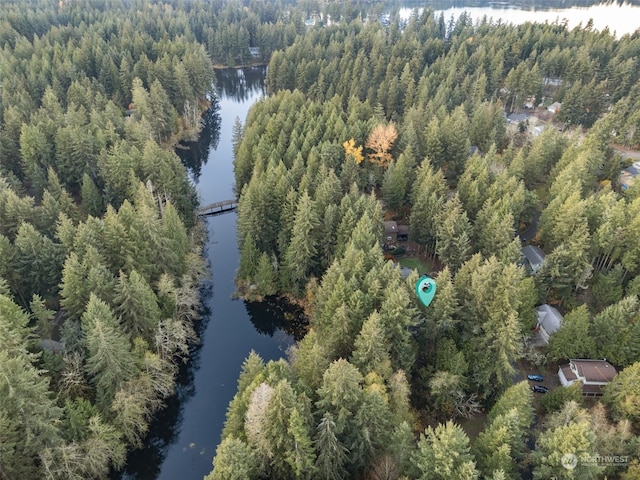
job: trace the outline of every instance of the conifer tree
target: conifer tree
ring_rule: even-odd
[[[142,336],[146,341],[151,341],[157,327],[161,314],[156,295],[147,283],[135,269],[128,276],[121,270],[118,282],[115,288],[114,297],[114,312],[120,316],[121,322],[131,336]]]
[[[43,296],[57,293],[63,259],[62,257],[63,251],[61,246],[39,232],[29,223],[25,222],[20,226],[14,243],[15,247],[14,268],[24,285],[25,291],[30,294],[37,293]]]
[[[303,467],[309,465],[308,451],[300,452],[301,457],[297,458],[298,453],[292,451],[296,447],[292,444],[304,437],[304,431],[299,429],[295,433],[291,431],[291,418],[296,405],[295,395],[291,385],[287,380],[280,380],[274,389],[264,413],[263,424],[264,440],[268,443],[271,471],[271,477],[280,479],[291,478],[292,470],[302,473]],[[301,422],[301,418],[295,422]],[[296,439],[295,435],[301,437]]]
[[[274,268],[273,262],[269,257],[266,252],[263,252],[259,259],[254,277],[254,281],[257,288],[257,293],[264,296],[274,295],[277,291],[277,273]]]
[[[361,330],[356,339],[354,345],[354,349],[351,362],[358,368],[362,374],[366,376],[370,372],[375,372],[385,378],[389,378],[391,373],[391,363],[389,358],[388,349],[379,313],[374,311],[364,323]]]
[[[6,349],[0,349],[0,413],[0,423],[3,427],[0,432],[0,474],[7,478],[36,478],[41,475],[39,455],[45,448],[58,445],[62,440],[59,429],[59,422],[63,411],[56,404],[50,393],[48,378],[39,374],[38,370],[31,364],[26,354],[25,347],[21,346],[22,354],[17,355]]]
[[[471,228],[466,214],[462,208],[458,194],[446,203],[437,220],[436,230],[436,251],[438,255],[450,268],[455,273],[465,261],[469,258],[471,251]]]
[[[345,467],[348,457],[348,449],[337,439],[337,427],[330,412],[325,412],[319,424],[318,423],[315,443],[318,454],[315,464],[317,471],[318,478],[321,480],[342,480],[347,474]]]
[[[305,191],[300,198],[297,209],[293,226],[291,242],[285,254],[283,271],[285,272],[284,282],[291,285],[296,291],[300,289],[308,279],[308,275],[316,263],[317,243],[315,230],[320,223],[313,206],[313,202]]]
[[[536,449],[532,457],[534,467],[533,478],[537,480],[556,476],[559,480],[578,478],[587,480],[600,478],[603,467],[597,464],[583,463],[578,459],[592,454],[595,440],[595,433],[592,429],[588,412],[580,408],[573,402],[568,402],[562,410],[551,417],[547,429],[541,432],[536,443]],[[563,465],[567,460],[566,454],[572,454],[576,456],[577,462],[575,468],[569,470]]]
[[[479,477],[479,473],[476,469],[474,460],[469,448],[469,440],[462,428],[449,420],[445,425],[440,424],[434,430],[430,425],[420,437],[417,450],[412,456],[412,462],[415,473],[415,478],[422,480],[436,479],[441,480],[474,480]]]
[[[354,417],[362,401],[362,391],[361,386],[364,380],[362,375],[357,368],[344,359],[339,359],[331,363],[323,375],[323,381],[321,386],[318,390],[319,399],[317,405],[321,411],[331,413],[336,423],[336,431],[340,434],[348,434],[353,427]]]
[[[309,431],[308,426],[297,408],[294,408],[291,413],[287,432],[289,436],[289,448],[286,454],[285,460],[290,467],[293,474],[294,478],[313,478],[314,464],[316,457]]]
[[[102,410],[106,411],[116,392],[123,383],[134,376],[138,367],[131,351],[129,340],[121,330],[115,317],[107,304],[99,299],[92,292],[85,312],[82,317],[82,328],[86,335],[87,355],[87,370],[97,390],[98,404]]]
[[[635,426],[640,425],[640,405],[638,400],[640,399],[640,389],[638,380],[640,376],[640,362],[636,362],[631,365],[623,369],[605,388],[605,393],[603,398],[603,402],[608,405],[613,416],[618,419],[629,419]]]
[[[317,330],[311,329],[298,344],[289,351],[290,361],[298,379],[298,385],[302,385],[304,389],[310,396],[315,395],[315,393],[322,383],[323,374],[331,361],[326,345],[319,337]]]
[[[257,478],[260,472],[259,463],[256,459],[253,450],[246,443],[239,439],[232,437],[227,437],[218,445],[213,462],[214,467],[211,473],[205,477],[205,480],[251,480]]]
[[[586,305],[582,305],[567,313],[564,317],[560,329],[553,334],[549,341],[548,351],[551,358],[557,360],[561,360],[573,358],[595,358],[596,354],[596,345],[593,337],[591,333],[591,321],[589,312]]]

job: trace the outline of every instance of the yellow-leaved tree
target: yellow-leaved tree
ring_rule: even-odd
[[[379,124],[375,127],[367,139],[365,143],[366,148],[372,151],[368,155],[369,160],[373,163],[377,163],[383,167],[387,167],[393,159],[389,152],[392,147],[394,142],[397,138],[398,133],[393,123],[386,124],[388,125]]]
[[[356,147],[354,137],[349,140],[344,142],[343,145],[347,157],[352,157],[356,164],[360,164],[363,161],[364,157],[362,153],[363,149],[363,146]]]

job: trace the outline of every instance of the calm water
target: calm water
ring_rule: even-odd
[[[625,34],[630,34],[640,27],[640,6],[628,4],[604,3],[583,7],[561,8],[561,7],[538,9],[512,6],[507,2],[495,2],[492,6],[480,7],[455,7],[442,10],[446,19],[452,17],[457,18],[466,10],[474,20],[485,18],[492,18],[496,21],[500,20],[505,23],[521,24],[527,22],[543,23],[566,22],[569,29],[580,25],[584,27],[592,19],[594,29],[601,31],[608,27],[610,32],[615,34],[619,37]],[[559,6],[564,2],[558,2]]]
[[[292,332],[287,333],[283,328],[291,326],[283,319],[292,317],[290,309],[275,301],[259,304],[246,304],[239,300],[232,300],[235,273],[239,263],[235,226],[236,213],[207,218],[208,238],[206,253],[213,277],[204,290],[203,321],[200,326],[201,343],[193,349],[192,361],[182,369],[176,395],[170,399],[165,409],[157,415],[143,449],[135,452],[129,457],[127,469],[119,478],[129,480],[197,480],[210,472],[215,449],[219,442],[228,403],[233,397],[241,364],[251,350],[255,350],[265,359],[280,358],[294,341]],[[202,204],[233,198],[232,136],[235,119],[239,118],[244,123],[248,110],[264,93],[264,68],[217,71],[219,98],[207,115],[207,126],[199,140],[180,153],[198,189]],[[527,21],[550,22],[565,19],[570,27],[585,24],[593,17],[595,29],[601,30],[607,26],[619,35],[632,32],[640,26],[640,7],[626,4],[593,5],[585,8],[532,10],[525,6],[511,7],[505,3],[486,5],[476,1],[473,7],[463,2],[453,8],[433,8],[444,13],[446,19],[459,16],[465,10],[476,20],[485,16],[516,24]],[[403,8],[400,13],[407,16],[411,8]],[[414,6],[404,1],[401,6]],[[429,1],[418,6],[430,6]]]
[[[204,292],[204,316],[200,334],[201,344],[195,348],[193,362],[181,372],[177,395],[168,402],[168,408],[161,412],[152,426],[144,448],[132,454],[122,479],[151,480],[200,479],[212,470],[212,461],[224,422],[227,407],[235,393],[241,364],[253,348],[264,360],[281,358],[294,340],[292,333],[285,332],[282,328],[290,325],[283,319],[291,316],[291,309],[274,301],[261,304],[246,304],[240,300],[232,300],[235,273],[239,263],[239,255],[236,243],[236,213],[231,213],[206,219],[209,236],[206,253],[213,277]],[[183,160],[189,167],[203,204],[229,199],[233,198],[232,131],[236,116],[244,122],[249,107],[263,95],[264,68],[222,71],[217,73],[219,92],[218,108],[209,112],[209,130],[204,131],[200,142],[193,144],[188,152],[180,152]],[[204,163],[201,155],[206,155]]]

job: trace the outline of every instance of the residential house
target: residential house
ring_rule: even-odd
[[[535,308],[538,318],[532,343],[536,346],[543,346],[548,344],[551,335],[561,328],[563,321],[563,315],[554,307],[546,303]]]
[[[601,360],[585,359],[570,359],[568,364],[559,366],[558,375],[560,381],[563,386],[569,386],[576,382],[582,383],[583,396],[598,396],[602,395],[602,388],[612,381],[617,374],[616,369],[605,359]]]
[[[384,228],[384,232],[383,237],[381,244],[386,245],[391,244],[397,242],[398,238],[398,226],[396,222],[391,220],[392,221],[383,221]]]
[[[618,182],[622,190],[628,189],[634,182],[640,173],[640,162],[634,162],[632,166],[625,168],[627,169],[622,170],[618,178]]]
[[[561,107],[561,103],[559,102],[555,102],[550,105],[547,108],[548,111],[554,114],[556,114],[560,111]]]
[[[543,250],[539,247],[534,245],[528,245],[521,248],[522,260],[520,264],[522,266],[531,274],[537,273],[545,259],[545,254]]]

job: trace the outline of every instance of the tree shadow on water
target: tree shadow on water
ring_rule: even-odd
[[[207,163],[210,151],[217,148],[220,137],[221,118],[219,112],[220,109],[218,97],[214,97],[210,106],[202,115],[202,127],[198,139],[194,141],[183,141],[178,144],[175,151],[182,161],[183,165],[188,169],[195,183],[198,183],[203,165]]]
[[[258,332],[264,335],[273,336],[278,330],[282,330],[286,334],[292,336],[296,341],[300,341],[304,336],[307,330],[308,320],[302,308],[278,297],[266,297],[262,302],[244,302],[248,314],[252,323]]]

